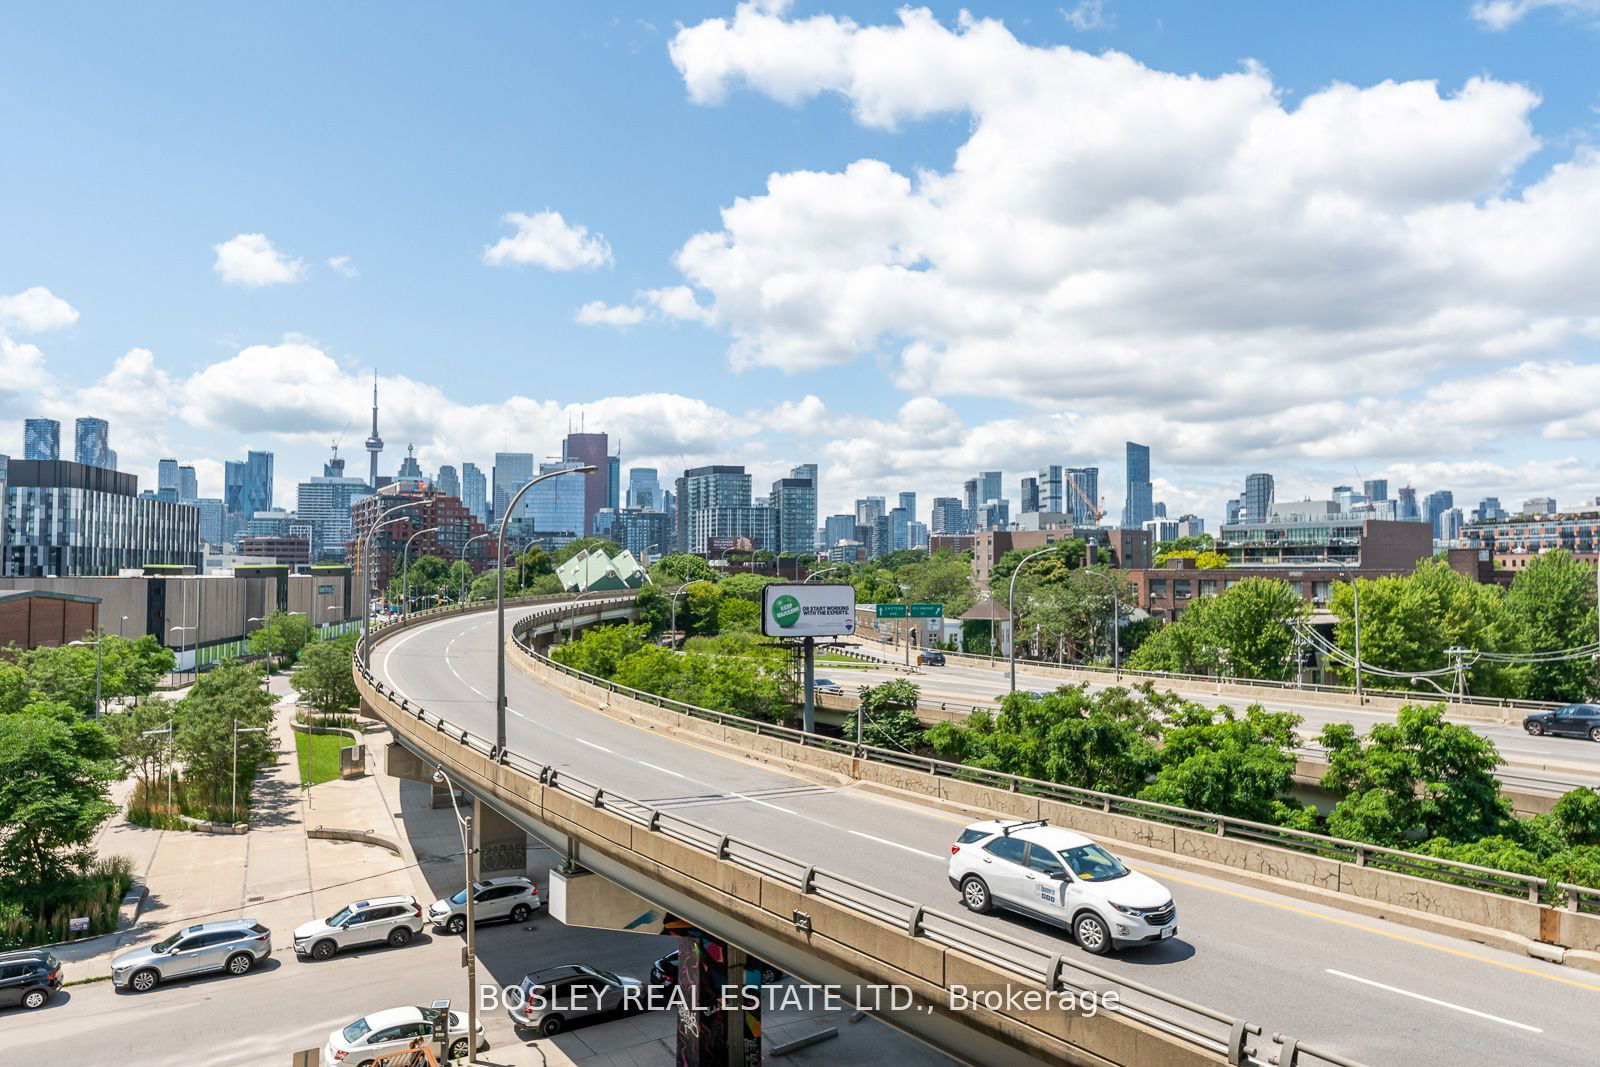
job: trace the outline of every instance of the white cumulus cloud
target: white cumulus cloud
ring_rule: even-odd
[[[213,247],[216,254],[213,269],[226,283],[251,288],[298,282],[306,276],[307,268],[304,262],[279,251],[264,233],[249,233],[238,235]]]
[[[35,286],[13,295],[0,295],[0,326],[8,326],[28,332],[40,332],[73,325],[79,319],[79,311],[45,287]]]
[[[532,265],[555,271],[588,270],[610,265],[613,261],[611,248],[602,235],[590,232],[584,225],[567,223],[559,212],[546,209],[536,213],[511,212],[502,217],[503,222],[516,227],[516,233],[501,238],[483,251],[483,261],[491,266]]]
[[[1540,9],[1552,9],[1567,17],[1593,20],[1600,19],[1600,0],[1480,0],[1471,6],[1471,15],[1475,20],[1492,30],[1502,31],[1521,21],[1533,12]]]
[[[359,276],[359,271],[353,264],[349,255],[337,255],[327,259],[327,265],[347,279],[352,279]]]
[[[583,304],[575,314],[575,321],[584,325],[603,325],[617,327],[636,325],[644,321],[648,316],[648,310],[632,305],[609,305],[597,299]]]

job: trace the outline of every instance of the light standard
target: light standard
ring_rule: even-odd
[[[1112,628],[1112,643],[1114,678],[1120,681],[1120,600],[1118,595],[1117,578],[1108,571],[1098,571],[1084,567],[1080,573],[1095,575],[1107,579],[1111,592],[1113,613]]]
[[[453,810],[462,833],[466,886],[466,938],[465,961],[469,991],[468,1002],[468,1064],[476,1063],[476,1042],[478,989],[476,979],[475,930],[475,904],[478,854],[480,847],[480,826],[474,815],[462,816],[457,805],[454,785],[441,767],[437,767],[433,777],[434,782],[448,785]]]
[[[1353,605],[1355,694],[1359,706],[1364,705],[1360,633],[1359,596],[1359,586],[1357,577],[1346,565],[1324,557],[1322,561],[1333,564],[1334,568],[1349,579],[1352,590]]]
[[[102,702],[102,647],[104,636],[97,626],[96,639],[91,642],[82,640],[70,642],[72,647],[94,647],[96,658],[95,685],[95,719],[101,718],[104,713]]]
[[[474,541],[493,536],[491,532],[486,531],[465,540],[461,547],[459,561],[464,564],[467,547]],[[461,577],[459,601],[463,611],[467,600],[466,567],[459,568]]]
[[[370,647],[371,561],[368,557],[367,551],[370,546],[373,535],[382,527],[398,520],[387,518],[397,512],[415,506],[416,502],[412,501],[392,507],[378,514],[373,524],[363,535],[358,556],[362,567],[363,587],[363,604],[361,650],[361,658],[364,665],[370,666]]]
[[[267,633],[266,656],[266,673],[264,677],[264,686],[270,692],[270,681],[273,671],[274,658],[273,629],[272,620],[276,613],[261,617],[249,617],[246,622],[264,622]],[[302,612],[289,611],[282,614],[305,616]]]
[[[173,775],[175,774],[175,762],[173,745],[174,721],[170,716],[165,727],[153,730],[143,731],[140,736],[147,737],[165,734],[168,739],[168,767],[167,812],[169,819],[172,814]]]
[[[505,615],[504,566],[496,571],[496,624],[497,693],[496,698],[496,747],[494,756],[497,760],[503,758],[506,746],[506,708],[507,704],[505,676]],[[534,486],[545,480],[573,473],[588,475],[596,472],[598,468],[592,465],[582,465],[545,472],[524,484],[510,500],[501,519],[498,542],[503,554],[509,520],[521,498]]]
[[[197,628],[192,626],[174,626],[169,628],[169,633],[195,633]],[[180,653],[186,649],[183,643],[183,639],[180,635],[180,645],[179,649]]]
[[[1049,545],[1025,556],[1015,567],[1010,578],[1008,594],[1008,625],[1011,631],[1008,644],[1010,679],[1010,691],[1013,695],[1016,690],[1016,660],[1015,649],[1016,639],[1015,635],[1016,625],[1014,610],[1014,595],[1016,580],[1019,573],[1028,562],[1037,556],[1056,552],[1059,546]]]
[[[406,539],[403,554],[402,576],[403,580],[402,603],[402,618],[407,617],[410,611],[409,588],[409,551],[412,541],[417,537],[425,533],[433,533],[439,530],[439,526],[417,529]]]
[[[840,563],[809,573],[801,584],[809,583],[813,579],[821,575],[837,570],[847,568],[849,564]]]
[[[237,762],[238,736],[242,733],[264,733],[266,728],[258,728],[240,727],[235,719],[233,731],[232,746],[232,799],[231,808],[233,821],[237,823]]]

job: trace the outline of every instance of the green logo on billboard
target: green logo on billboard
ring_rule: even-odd
[[[801,606],[798,599],[792,595],[784,594],[774,599],[771,610],[773,619],[779,626],[787,628],[796,624],[801,619]]]

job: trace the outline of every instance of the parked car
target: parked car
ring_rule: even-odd
[[[677,950],[655,961],[651,967],[650,976],[652,986],[671,986],[676,984],[679,971],[679,954]],[[759,969],[762,983],[766,985],[775,984],[783,980],[785,974],[773,966],[752,958],[750,964]]]
[[[421,907],[414,897],[408,895],[361,900],[346,906],[325,920],[314,920],[295,928],[292,944],[297,955],[324,961],[343,949],[366,945],[385,943],[393,947],[402,947],[423,931],[425,921]]]
[[[639,979],[583,965],[562,965],[527,974],[518,987],[519,995],[507,998],[507,1013],[515,1028],[535,1030],[546,1037],[561,1032],[574,1020],[612,1014],[629,1013],[646,1008],[645,986]]]
[[[255,920],[241,919],[198,924],[183,928],[151,945],[124,952],[112,959],[112,979],[115,987],[141,993],[148,992],[161,982],[213,972],[244,975],[271,955],[270,930]]]
[[[20,1006],[31,1010],[44,1006],[63,985],[62,963],[52,954],[43,948],[19,951],[0,953],[0,1007]]]
[[[1569,704],[1553,711],[1530,714],[1523,719],[1523,727],[1530,735],[1538,736],[1542,735],[1584,737],[1600,743],[1600,705],[1590,704]]]
[[[924,650],[918,654],[917,661],[919,665],[940,666],[946,666],[945,654],[941,651],[937,650]]]
[[[1087,837],[1037,821],[988,820],[969,825],[950,848],[949,881],[960,891],[963,905],[980,914],[1002,907],[1070,929],[1081,947],[1094,954],[1104,954],[1121,947],[1160,942],[1176,935],[1176,906],[1168,890],[1155,880],[1127,868],[1115,856]]]
[[[531,880],[517,875],[474,882],[474,907],[478,924],[505,919],[518,923],[526,921],[541,904],[539,891]],[[448,898],[442,898],[429,906],[427,918],[434,925],[456,935],[466,930],[467,889],[463,890]]]
[[[436,1008],[405,1006],[372,1013],[331,1032],[322,1052],[322,1064],[326,1067],[369,1067],[380,1056],[406,1050],[417,1038],[431,1043],[434,1024],[441,1012]],[[466,1017],[452,1010],[449,1014],[450,1044],[448,1051],[451,1060],[467,1057],[469,1050]],[[477,1047],[484,1047],[484,1028],[481,1022],[477,1025]]]

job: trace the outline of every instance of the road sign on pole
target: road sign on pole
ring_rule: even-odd
[[[910,618],[942,618],[944,614],[944,606],[940,604],[911,604],[909,614]]]
[[[906,618],[908,614],[908,605],[902,604],[875,604],[876,618],[882,619],[891,618]]]

